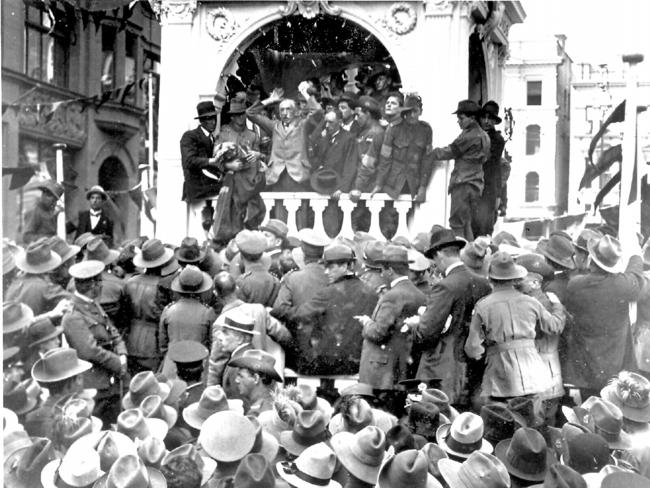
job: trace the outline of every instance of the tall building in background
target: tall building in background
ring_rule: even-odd
[[[34,168],[33,180],[56,176],[54,143],[65,143],[68,148],[64,152],[64,179],[66,183],[66,220],[74,225],[78,211],[86,207],[85,191],[93,185],[99,184],[109,191],[117,192],[114,197],[115,231],[117,242],[124,236],[139,233],[138,208],[127,192],[139,183],[139,165],[147,161],[145,142],[147,133],[147,72],[157,72],[160,59],[160,26],[148,3],[113,0],[102,2],[55,2],[8,0],[2,2],[2,58],[3,142],[2,153],[3,167]],[[30,211],[39,192],[23,188],[9,190],[10,178],[5,176],[2,183],[3,235],[20,241],[25,214]],[[93,11],[81,9],[79,5],[95,6]]]
[[[510,44],[510,56],[506,64],[505,86],[502,107],[511,109],[515,123],[511,141],[505,146],[512,158],[511,174],[508,183],[508,218],[540,218],[563,214],[568,207],[570,137],[569,133],[570,121],[572,61],[565,49],[566,36],[557,35],[549,38],[512,40]]]

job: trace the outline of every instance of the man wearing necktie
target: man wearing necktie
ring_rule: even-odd
[[[78,222],[75,239],[82,234],[90,232],[95,235],[101,236],[110,249],[113,245],[113,231],[114,223],[106,214],[104,210],[104,206],[108,196],[101,186],[95,185],[86,193],[86,197],[89,203],[90,209],[88,210],[79,212],[78,218]]]

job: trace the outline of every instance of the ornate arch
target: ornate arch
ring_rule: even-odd
[[[99,147],[91,160],[92,174],[91,180],[96,181],[101,164],[107,159],[111,157],[114,157],[120,160],[123,164],[127,172],[129,182],[132,182],[134,177],[137,173],[137,164],[127,149],[121,141],[109,140]]]

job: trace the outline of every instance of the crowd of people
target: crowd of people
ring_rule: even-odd
[[[612,228],[585,229],[576,237],[558,231],[532,246],[504,232],[468,241],[452,229],[436,225],[427,233],[384,241],[358,230],[353,239],[333,238],[306,226],[292,237],[285,222],[274,218],[240,232],[220,249],[189,236],[174,244],[141,237],[114,248],[101,215],[102,187],[88,191],[91,227],[71,244],[54,235],[37,235],[23,248],[6,240],[3,247],[3,412],[4,480],[7,487],[276,487],[446,487],[573,486],[577,487],[650,486],[650,313],[650,245],[624,254]],[[635,319],[630,317],[630,303],[637,303]],[[45,194],[55,187],[53,182],[41,186]]]

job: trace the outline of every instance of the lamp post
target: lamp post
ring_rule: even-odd
[[[56,152],[56,181],[63,186],[64,175],[63,162],[63,151],[67,149],[67,145],[63,143],[56,143],[52,145]],[[60,202],[63,210],[57,214],[57,234],[64,240],[66,239],[65,210],[65,190],[60,198]]]

